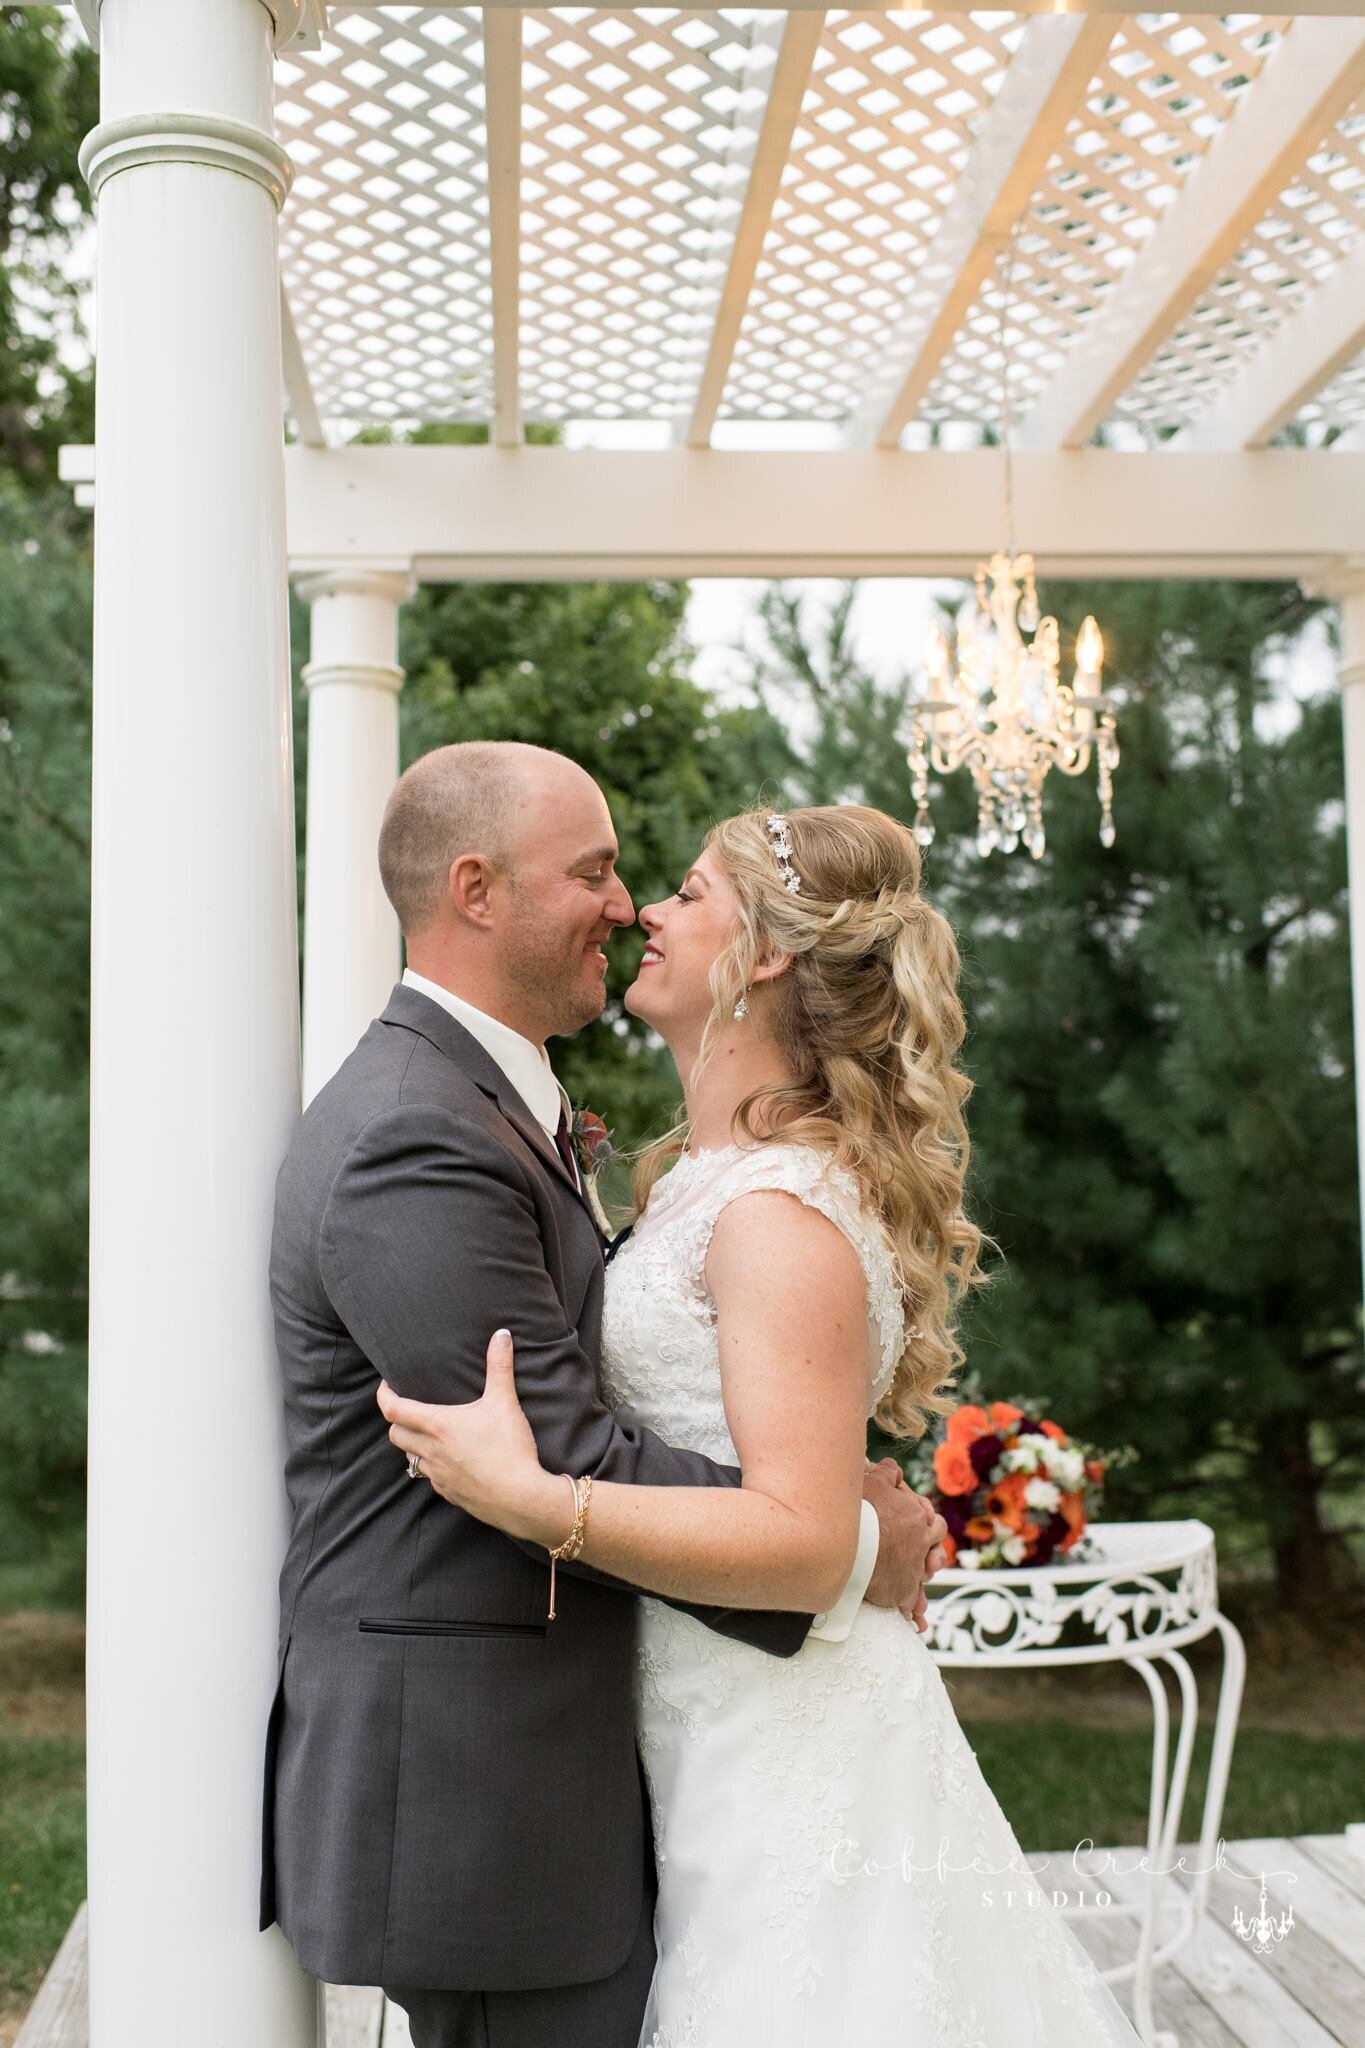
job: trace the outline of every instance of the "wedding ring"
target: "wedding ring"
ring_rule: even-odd
[[[407,1476],[411,1479],[416,1479],[421,1476],[420,1463],[420,1454],[414,1453],[409,1453],[407,1459]]]

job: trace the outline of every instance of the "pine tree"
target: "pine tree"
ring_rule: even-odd
[[[1282,1597],[1297,1609],[1359,1593],[1359,1570],[1328,1514],[1362,1473],[1360,1247],[1354,1129],[1340,711],[1334,690],[1310,699],[1286,732],[1267,727],[1271,671],[1313,615],[1294,586],[1168,582],[1059,585],[1041,592],[1069,645],[1083,613],[1094,610],[1106,628],[1109,682],[1123,693],[1114,849],[1099,845],[1094,779],[1048,778],[1046,856],[976,854],[970,778],[950,777],[933,800],[938,835],[925,860],[925,887],[958,930],[970,1027],[972,1209],[1005,1254],[963,1319],[966,1348],[993,1393],[1042,1390],[1085,1435],[1138,1445],[1143,1459],[1115,1484],[1109,1513],[1210,1514],[1226,1532],[1251,1529],[1273,1560]],[[904,757],[904,696],[878,689],[850,654],[848,599],[812,642],[793,592],[776,589],[765,606],[771,648],[761,690],[801,688],[813,716],[792,793],[809,802],[863,798],[909,820],[913,809]]]

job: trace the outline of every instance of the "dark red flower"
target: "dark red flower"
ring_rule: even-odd
[[[572,1127],[572,1139],[579,1164],[585,1175],[597,1175],[609,1165],[615,1153],[609,1130],[602,1118],[590,1110],[581,1107],[575,1110]]]
[[[1004,1447],[1001,1437],[994,1433],[985,1433],[975,1438],[968,1447],[968,1454],[974,1470],[979,1478],[985,1479],[991,1472]]]

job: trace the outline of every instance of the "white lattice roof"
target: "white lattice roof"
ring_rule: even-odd
[[[852,12],[339,5],[320,34],[277,60],[277,121],[298,173],[282,222],[286,295],[298,344],[291,394],[301,424],[318,418],[333,440],[382,424],[493,419],[504,443],[534,420],[636,420],[703,444],[716,421],[815,421],[848,441],[923,444],[939,432],[991,428],[999,420],[1002,317],[1012,414],[1029,446],[1080,445],[1099,430],[1227,448],[1363,427],[1365,410],[1365,23],[1358,16]]]

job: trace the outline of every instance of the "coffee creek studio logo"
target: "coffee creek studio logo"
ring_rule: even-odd
[[[1152,1865],[1145,1853],[1122,1865],[1111,1851],[1097,1849],[1092,1839],[1083,1838],[1070,1853],[1071,1874],[1080,1882],[1075,1888],[1058,1885],[1059,1859],[1044,1857],[1039,1871],[1021,1850],[1002,1864],[988,1864],[975,1855],[966,1863],[952,1862],[946,1837],[940,1837],[935,1853],[926,1861],[914,1861],[915,1838],[908,1838],[897,1855],[882,1860],[866,1854],[856,1840],[844,1837],[835,1846],[829,1858],[832,1875],[840,1885],[859,1878],[898,1879],[906,1884],[933,1877],[941,1884],[952,1876],[1020,1880],[980,1888],[982,1904],[1088,1910],[1116,1906],[1120,1912],[1134,1910],[1122,1880],[1133,1876],[1198,1878],[1206,1869],[1238,1882],[1260,1885],[1256,1914],[1247,1918],[1238,1904],[1230,1917],[1233,1930],[1259,1954],[1269,1954],[1294,1926],[1292,1907],[1276,1916],[1268,1910],[1267,1888],[1270,1878],[1297,1883],[1296,1873],[1287,1870],[1253,1873],[1239,1870],[1228,1861],[1225,1840],[1218,1838],[1211,1866],[1192,1865],[1182,1853],[1172,1865]],[[1117,1896],[1102,1881],[1108,1872],[1120,1881]]]
[[[1242,1939],[1249,1942],[1254,1953],[1264,1956],[1272,1953],[1277,1943],[1285,1938],[1294,1924],[1292,1905],[1276,1917],[1268,1913],[1267,1890],[1267,1874],[1261,1870],[1258,1910],[1255,1916],[1249,1919],[1244,1917],[1239,1906],[1234,1908],[1231,1924],[1234,1932]],[[1274,1875],[1292,1875],[1287,1872]]]

